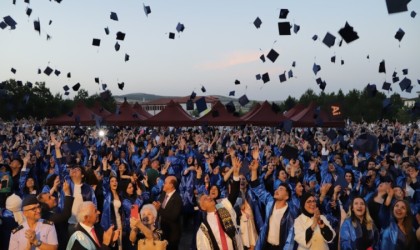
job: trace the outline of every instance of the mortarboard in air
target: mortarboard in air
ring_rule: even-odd
[[[294,71],[290,70],[288,72],[288,76],[289,80],[291,78],[293,78],[293,72]]]
[[[61,74],[61,71],[60,71],[56,69],[54,72],[55,75],[58,76]]]
[[[330,48],[334,45],[336,37],[330,33],[328,31],[324,38],[322,42],[327,46]]]
[[[339,43],[339,47],[343,46],[342,45],[343,39],[341,39]]]
[[[81,85],[82,84],[78,83],[76,84],[72,87],[73,91],[78,91]]]
[[[192,100],[190,99],[191,100],[187,100],[186,105],[186,109],[189,110],[194,110],[194,104]]]
[[[377,91],[376,86],[375,84],[371,84],[369,83],[366,88],[367,94],[370,97],[374,97],[376,95]]]
[[[125,54],[125,62],[129,61],[130,56],[127,54]]]
[[[229,94],[229,96],[235,96],[235,91],[230,91]]]
[[[391,83],[385,82],[384,82],[382,86],[383,91],[384,90],[389,90],[387,91],[391,90],[392,92]]]
[[[393,81],[392,79],[393,83],[395,83],[399,81],[399,77],[393,77]]]
[[[410,85],[406,90],[407,93],[411,93],[412,89],[413,89],[413,85]]]
[[[206,88],[203,86],[202,86],[201,90],[204,94],[206,92]]]
[[[107,84],[103,83],[105,84],[102,84],[102,89],[105,91],[107,88]]]
[[[420,85],[420,79],[417,80],[419,85]]]
[[[291,35],[291,30],[290,32],[291,27],[290,22],[279,22],[278,25],[279,35]]]
[[[280,11],[279,18],[282,19],[286,19],[289,12],[289,10],[287,9],[281,9]]]
[[[27,86],[30,88],[34,87],[32,86],[34,85],[30,82],[27,82],[26,85]]]
[[[263,53],[260,57],[261,61],[264,62],[265,62],[265,55]]]
[[[410,15],[412,18],[415,18],[417,13],[414,11],[412,11]]]
[[[240,81],[236,79],[234,83],[236,84],[234,85],[239,85],[240,83]]]
[[[292,120],[286,120],[282,122],[281,121],[280,128],[287,133],[290,133],[292,128],[293,124]]]
[[[20,81],[16,81],[17,85],[20,87],[24,86],[23,85],[23,82],[19,80]]]
[[[118,17],[116,13],[115,12],[111,12],[110,17],[111,20],[118,21]]]
[[[317,34],[316,36],[315,34],[312,38],[313,41],[316,41],[318,38]]]
[[[125,36],[126,34],[120,31],[116,33],[116,40],[121,40],[122,42],[125,38]]]
[[[198,112],[200,113],[206,110],[207,109],[207,105],[205,99],[205,97],[200,97],[202,98],[197,99],[195,102]]]
[[[99,77],[97,77],[93,80],[95,80],[95,83],[99,84],[100,82],[100,81]]]
[[[382,60],[379,66],[379,73],[386,73],[385,62],[385,60]]]
[[[389,14],[397,13],[402,12],[408,11],[407,4],[412,0],[386,0],[386,2],[388,13]]]
[[[119,51],[120,47],[120,45],[117,41],[114,47],[116,51]]]
[[[288,79],[286,79],[286,74],[284,73],[279,75],[280,82],[284,82]]]
[[[49,23],[50,26],[52,24],[52,20],[50,20]]]
[[[391,105],[391,98],[387,98],[383,100],[382,103],[382,109],[384,110],[390,107]]]
[[[118,84],[118,88],[121,90],[125,89],[124,88],[125,83],[123,82],[119,83]]]
[[[11,67],[11,72],[14,74],[16,74],[16,69],[12,68]]]
[[[53,69],[48,66],[47,67],[44,71],[44,72],[48,77],[53,71]]]
[[[178,23],[176,27],[177,32],[180,33],[178,32],[182,32],[186,29],[185,28],[184,24],[183,24],[179,22]]]
[[[190,96],[190,99],[193,100],[196,98],[196,93],[193,91]]]
[[[42,71],[40,71],[42,70],[38,68],[38,74],[41,74]]]
[[[253,25],[254,23],[254,25],[257,29],[260,28],[260,27],[262,23],[261,19],[258,17],[254,20]]]
[[[370,59],[370,56],[368,55],[365,57],[368,59]]]
[[[292,67],[295,67],[296,66],[296,62],[294,60],[292,63]]]
[[[296,35],[300,29],[300,26],[296,24],[293,25],[293,30]]]
[[[341,65],[344,65],[344,60],[341,60]]]
[[[226,108],[229,113],[234,113],[236,110],[235,106],[233,102],[234,101],[232,101],[228,102],[225,106]]]
[[[143,2],[143,8],[146,16],[147,18],[150,13],[151,15],[151,10],[150,6],[146,6]]]
[[[256,76],[256,80],[261,80],[261,74],[257,74]]]
[[[319,85],[320,88],[323,92],[325,90],[326,86],[327,85],[325,81],[322,81]]]
[[[24,2],[29,4],[30,2],[30,0],[24,0]]]
[[[169,34],[169,39],[175,39],[175,33],[171,32]]]
[[[29,18],[32,12],[32,9],[28,7],[26,10],[26,14]]]
[[[265,72],[262,76],[263,83],[266,83],[270,81],[270,78],[268,72],[266,74]]]
[[[67,86],[69,85],[65,85],[63,88],[63,90],[67,92],[68,91],[71,89]]]
[[[249,103],[249,100],[246,95],[241,96],[238,100],[239,104],[242,106],[244,106]]]
[[[109,27],[105,27],[107,28],[104,28],[106,35],[109,35],[110,31],[109,32]]]
[[[394,37],[401,42],[401,41],[405,34],[405,32],[400,28],[396,33]]]
[[[101,40],[99,39],[94,38],[92,42],[92,45],[95,46],[100,46],[100,44]]]
[[[408,69],[404,69],[402,70],[403,74],[403,75],[407,75],[408,73]]]
[[[405,77],[399,84],[399,85],[401,89],[401,91],[404,91],[408,89],[411,85],[411,80]]]
[[[335,63],[336,59],[336,56],[332,56],[331,58],[331,62],[334,63]]]
[[[7,26],[7,24],[3,21],[0,22],[0,27],[1,29],[5,29]]]
[[[392,77],[397,77],[397,73],[398,72],[394,71]]]
[[[313,65],[312,71],[313,69],[314,74],[317,75],[317,73],[321,70],[321,66],[316,64],[315,62]]]
[[[3,18],[4,22],[13,30],[15,29],[17,24],[14,19],[10,16],[7,16]]]
[[[37,21],[36,19],[34,22],[34,29],[39,32],[40,35],[41,26],[40,25],[39,17]]]
[[[65,91],[64,95],[68,96],[70,93],[71,92]]]
[[[346,22],[345,26],[339,30],[339,33],[340,35],[346,43],[350,43],[358,39],[359,37],[357,33],[358,32],[355,32],[353,27],[348,24],[348,22]]]
[[[51,39],[51,37],[48,33],[47,35],[46,38],[47,41]]]
[[[267,53],[267,58],[274,63],[278,57],[280,55],[273,49],[272,48],[268,54]]]

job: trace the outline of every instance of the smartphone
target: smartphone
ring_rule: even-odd
[[[134,205],[132,205],[131,208],[131,212],[130,217],[132,218],[136,218],[134,219],[140,220],[139,209],[138,205],[136,204]]]

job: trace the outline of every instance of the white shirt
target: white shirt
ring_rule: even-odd
[[[72,214],[68,221],[69,224],[76,224],[78,223],[77,218],[77,214],[79,206],[83,203],[83,197],[81,191],[81,186],[84,184],[74,184],[73,195],[74,199],[72,209]]]
[[[218,224],[215,212],[211,212],[207,213],[207,220],[214,235],[216,240],[220,250],[221,248],[222,250],[222,243],[219,230]],[[227,241],[228,249],[230,250],[234,250],[232,241],[229,236],[225,233],[224,233]]]
[[[271,244],[276,246],[280,245],[280,241],[279,237],[280,233],[280,228],[282,217],[283,217],[285,212],[288,207],[287,203],[286,202],[286,206],[283,207],[278,209],[275,208],[275,204],[274,206],[272,214],[270,217],[269,222],[269,230],[267,238],[267,242]]]
[[[35,232],[36,238],[41,241],[48,244],[54,245],[58,245],[57,234],[54,225],[42,222],[45,220],[41,219],[36,223]],[[27,239],[25,236],[25,232],[30,229],[28,224],[26,220],[22,224],[23,228],[20,229],[11,234],[9,245],[9,250],[18,250],[25,249],[27,245]],[[31,249],[35,249],[33,246]],[[40,248],[35,248],[38,249]]]
[[[335,232],[331,227],[329,222],[324,215],[319,216],[323,221],[325,225],[329,227],[333,234],[333,238],[328,242],[324,239],[321,233],[320,229],[318,225],[316,226],[311,239],[307,244],[306,241],[306,230],[313,224],[313,219],[308,217],[303,213],[296,218],[294,223],[295,241],[299,244],[297,249],[300,250],[329,250],[328,243],[332,242],[335,236]]]

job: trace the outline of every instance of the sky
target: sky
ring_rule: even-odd
[[[416,91],[420,91],[417,81],[420,76],[420,1],[414,0],[409,3],[407,12],[388,14],[385,0],[317,0],[214,0],[210,1],[190,0],[154,1],[120,0],[64,0],[59,4],[53,0],[30,0],[29,5],[22,0],[0,0],[0,21],[9,14],[17,23],[16,29],[0,29],[0,81],[11,79],[34,82],[45,82],[53,94],[64,93],[63,86],[72,86],[79,82],[90,95],[101,92],[102,88],[93,80],[99,76],[101,84],[106,84],[115,96],[138,92],[168,96],[188,96],[193,90],[202,96],[201,87],[205,86],[207,91],[204,95],[227,95],[234,90],[237,98],[246,93],[249,99],[274,101],[285,100],[289,95],[298,99],[309,87],[317,93],[321,92],[315,81],[320,76],[327,84],[325,93],[336,93],[340,89],[345,93],[353,89],[361,90],[368,84],[376,84],[377,88],[388,96],[396,92],[407,98],[417,97]],[[408,76],[414,87],[411,94],[402,91],[396,82],[392,86],[393,92],[380,89],[384,81],[391,82],[394,70],[402,80],[402,69],[408,69]],[[338,32],[348,21],[360,38],[348,44],[343,41],[342,46],[338,46],[341,38]],[[278,21],[300,25],[299,33],[286,36],[279,36]],[[280,54],[274,63],[268,60],[264,64],[260,59],[260,55],[268,53],[272,48]],[[329,48],[321,42],[328,31],[336,37],[335,45]],[[47,66],[61,71],[60,76],[37,74],[39,67],[43,71]],[[114,49],[117,31],[126,33],[124,41],[118,41],[121,47],[118,52]],[[279,74],[293,70],[294,77],[280,83]],[[266,83],[256,79],[256,74],[270,74],[270,81]],[[401,43],[393,37],[400,28],[406,31]],[[34,30],[33,22],[39,18],[41,25],[41,34]],[[280,9],[289,9],[287,19],[279,19]],[[378,73],[379,63],[385,59],[386,73]],[[258,30],[252,23],[258,16],[263,22]],[[322,67],[316,76],[312,70],[314,62]],[[185,25],[185,30],[178,33],[175,28],[179,22]],[[99,47],[91,46],[94,38],[102,39]],[[145,16],[143,4],[151,7],[151,14]],[[119,21],[110,20],[111,11],[117,13]],[[119,90],[117,83],[125,82],[124,90]],[[175,32],[175,39],[168,39],[169,32]],[[419,13],[415,18],[410,17],[411,10]],[[63,98],[72,98],[77,93],[71,90],[69,96]],[[26,15],[27,6],[32,9],[31,16]],[[123,61],[126,53],[131,57],[128,62]],[[335,55],[337,63],[331,63],[330,58]],[[110,35],[105,34],[104,27],[109,27]],[[318,41],[312,41],[313,35],[318,35]],[[11,72],[11,67],[17,70],[16,75]],[[67,78],[67,72],[71,72],[71,78]],[[235,80],[239,80],[241,84],[235,85]],[[47,41],[47,33],[52,38]],[[344,66],[339,62],[344,59]]]

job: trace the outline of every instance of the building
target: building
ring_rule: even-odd
[[[185,111],[191,115],[195,112],[192,110],[187,110],[186,104],[187,102],[190,98],[190,96],[186,96],[184,97],[169,97],[161,98],[142,103],[141,104],[144,110],[145,110],[151,114],[151,115],[155,115],[165,108],[167,103],[171,100],[175,102],[180,104]],[[219,98],[212,96],[205,96],[205,100],[207,104],[207,110],[204,111],[200,113],[200,117],[201,116],[207,113],[219,99]],[[201,98],[203,96],[196,96],[194,100],[195,101]],[[196,110],[196,106],[194,102],[194,110]]]

